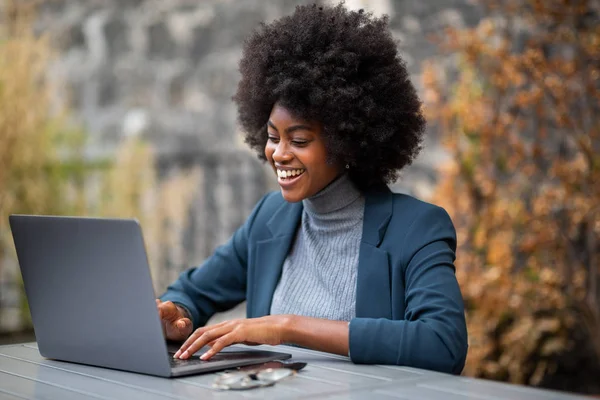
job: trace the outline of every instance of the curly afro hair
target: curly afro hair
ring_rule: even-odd
[[[245,141],[265,159],[263,151],[267,141],[266,124],[273,106],[278,103],[300,118],[321,122],[329,161],[350,166],[349,177],[362,191],[395,181],[401,168],[411,163],[420,150],[425,126],[420,101],[388,28],[388,16],[377,18],[363,11],[348,11],[341,2],[336,7],[298,6],[293,14],[268,24],[263,24],[245,41],[240,65],[241,79],[233,100],[237,103],[239,121],[245,133]]]

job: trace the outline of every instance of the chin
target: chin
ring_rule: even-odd
[[[281,189],[281,193],[284,199],[285,200],[290,203],[294,203],[302,201],[305,197],[300,194],[283,190],[284,189]]]

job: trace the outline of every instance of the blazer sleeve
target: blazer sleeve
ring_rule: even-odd
[[[404,269],[405,287],[405,311],[404,320],[356,318],[350,322],[350,352],[352,361],[358,363],[375,363],[401,365],[459,374],[463,369],[467,352],[467,333],[462,296],[455,275],[454,265],[456,245],[456,235],[454,227],[448,214],[441,207],[427,207],[411,224],[403,241],[401,263]]]
[[[188,310],[195,329],[206,324],[208,320],[214,313],[228,310],[246,299],[248,250],[249,236],[257,215],[260,211],[267,197],[266,195],[256,206],[246,221],[225,244],[217,248],[212,256],[207,259],[200,267],[191,268],[181,273],[178,279],[168,287],[165,293],[159,298],[163,301],[172,301]]]

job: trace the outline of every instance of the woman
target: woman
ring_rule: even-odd
[[[242,77],[235,97],[246,142],[269,163],[282,190],[264,196],[243,226],[200,267],[185,271],[157,302],[167,338],[186,341],[174,357],[185,359],[208,343],[213,348],[201,357],[206,360],[229,344],[244,343],[279,345],[285,343],[348,356],[356,363],[378,363],[410,366],[460,374],[467,353],[467,336],[462,298],[454,273],[456,241],[454,226],[445,210],[402,194],[392,194],[386,185],[419,153],[425,125],[419,100],[387,26],[387,18],[376,18],[362,11],[350,12],[341,4],[335,7],[299,6],[293,15],[263,26],[246,41],[240,67]],[[247,318],[203,327],[215,312],[227,310],[246,299]]]

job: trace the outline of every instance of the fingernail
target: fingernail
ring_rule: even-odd
[[[183,358],[187,358],[189,356],[189,352],[187,350],[185,351],[181,354],[182,359]]]
[[[202,360],[206,360],[208,358],[209,354],[208,352],[204,353],[200,358]]]
[[[178,358],[180,355],[181,351],[179,350],[174,354],[173,358]]]

